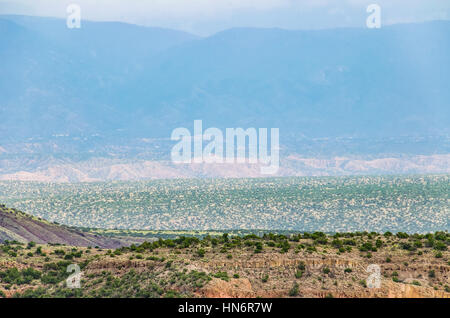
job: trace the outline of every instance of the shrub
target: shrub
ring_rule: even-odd
[[[54,254],[59,255],[65,255],[66,254],[64,250],[60,249],[58,249],[54,251]]]
[[[214,277],[219,278],[225,281],[229,281],[229,278],[227,272],[217,272],[214,276]]]
[[[289,292],[289,296],[294,297],[294,296],[298,296],[299,294],[299,285],[296,283],[295,282],[292,288]]]
[[[15,298],[41,298],[46,295],[46,291],[43,287],[39,287],[35,289],[29,289],[25,290],[22,294],[18,293],[16,293],[12,296]]]
[[[29,243],[28,241],[27,248],[30,249],[36,246],[36,243],[32,241],[30,241]]]
[[[445,241],[446,241],[447,237],[447,234],[446,233],[441,231],[442,232],[436,232],[434,236],[436,240]]]
[[[444,243],[440,241],[436,242],[435,242],[433,246],[434,249],[440,251],[446,251],[447,249],[447,245]]]
[[[205,255],[205,250],[203,249],[198,249],[197,252],[197,256],[202,257],[206,256]]]
[[[325,245],[329,242],[328,241],[326,237],[320,237],[314,240],[315,245],[316,244]]]
[[[331,246],[335,246],[334,247],[339,249],[340,248],[343,246],[343,241],[339,240],[340,239],[336,239],[334,240],[333,240],[331,244],[333,245]]]
[[[360,246],[359,250],[363,252],[370,251],[375,251],[373,252],[377,251],[376,247],[373,246],[371,242],[366,242]]]
[[[281,249],[281,253],[285,253],[288,252],[289,248],[290,250],[290,245],[288,241],[287,240],[283,241],[280,245]]]
[[[423,246],[422,242],[419,240],[418,240],[414,242],[414,247],[418,248],[422,248]]]
[[[302,271],[304,271],[306,267],[304,262],[303,261],[300,261],[299,265],[298,263],[298,269]]]
[[[399,245],[403,248],[401,249],[412,251],[416,250],[416,248],[414,246],[409,243],[402,243]]]
[[[164,298],[179,298],[180,296],[178,292],[176,291],[170,290],[166,292],[164,296]]]
[[[263,246],[261,242],[256,242],[255,247],[255,253],[261,253],[263,249]]]
[[[41,272],[32,268],[27,268],[21,271],[20,272],[17,268],[13,267],[14,268],[10,268],[3,272],[0,272],[0,279],[3,283],[20,285],[24,284],[28,284],[30,283],[35,279],[39,279],[41,276]]]
[[[224,233],[222,236],[222,241],[225,242],[225,243],[229,241],[228,233]]]
[[[376,242],[376,244],[375,244],[377,248],[381,248],[383,244],[383,242],[379,239],[377,239]]]
[[[348,240],[344,240],[343,244],[346,245],[352,246],[356,246],[356,241],[352,239],[346,239]]]

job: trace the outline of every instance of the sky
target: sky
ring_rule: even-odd
[[[59,17],[63,18],[67,16],[66,9],[68,5],[74,3],[80,5],[82,19],[98,21],[118,21],[147,26],[154,26],[180,30],[200,35],[210,35],[223,30],[235,27],[257,27],[293,29],[317,29],[343,27],[364,27],[368,14],[366,10],[367,6],[374,3],[381,6],[382,25],[401,23],[420,22],[434,20],[450,20],[450,0],[445,0],[0,0],[0,14],[14,14]]]

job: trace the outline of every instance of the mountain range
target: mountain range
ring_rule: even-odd
[[[76,162],[95,158],[167,160],[171,144],[168,140],[173,129],[179,127],[192,128],[194,119],[202,119],[205,127],[280,127],[280,141],[285,157],[292,155],[307,158],[364,155],[388,158],[394,155],[448,155],[450,116],[450,58],[450,21],[443,21],[387,26],[380,29],[283,30],[279,29],[234,28],[204,38],[178,31],[112,22],[83,21],[81,29],[68,29],[63,19],[5,15],[0,18],[0,163],[0,173],[15,173],[8,168],[13,162],[39,161],[38,168],[44,169],[46,161],[61,157]],[[440,141],[425,146],[419,141],[424,138]],[[366,150],[364,145],[375,145],[377,149]],[[316,140],[330,140],[326,146]],[[32,167],[21,164],[24,171]]]

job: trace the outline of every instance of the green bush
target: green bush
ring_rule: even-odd
[[[213,277],[219,278],[225,281],[229,281],[229,278],[227,272],[218,272],[212,276],[215,276]]]
[[[255,253],[261,253],[263,249],[263,246],[261,242],[256,242],[255,247]]]
[[[447,245],[444,243],[440,241],[438,241],[434,243],[433,247],[435,250],[442,251],[446,251],[447,249]]]
[[[295,272],[295,276],[298,280],[299,279],[303,276],[303,271],[299,270],[297,270],[296,274]]]
[[[27,248],[28,249],[30,249],[36,246],[36,243],[32,241],[30,241],[29,243],[28,241]]]
[[[39,279],[41,276],[41,272],[32,268],[27,268],[21,271],[14,267],[15,268],[10,268],[5,271],[1,272],[0,273],[0,279],[3,283],[20,285],[24,284],[28,284],[30,283],[35,279]]]
[[[298,269],[302,271],[304,271],[306,267],[304,262],[303,261],[300,261],[299,265],[298,263]]]
[[[376,244],[375,244],[377,248],[381,248],[383,246],[383,242],[379,239],[377,239],[376,242]]]
[[[205,250],[203,249],[198,249],[197,252],[197,256],[200,257],[204,257],[205,255]]]
[[[298,296],[299,294],[299,285],[296,283],[294,283],[294,284],[290,291],[289,292],[289,296],[294,297],[294,296]]]

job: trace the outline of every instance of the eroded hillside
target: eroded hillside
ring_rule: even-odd
[[[450,242],[450,235],[445,232],[424,235],[360,233],[337,234],[330,236],[317,232],[289,236],[268,234],[261,237],[250,235],[244,237],[224,235],[215,237],[207,236],[202,239],[194,237],[162,240],[111,250],[96,248],[76,248],[69,246],[24,244],[9,242],[2,246],[0,254],[0,294],[9,297],[29,296],[64,297],[352,297],[450,297],[450,268],[448,246]],[[81,275],[80,288],[70,289],[66,287],[67,267],[72,263],[80,265]],[[373,279],[377,266],[380,270],[380,285]]]
[[[65,244],[77,246],[97,246],[110,248],[114,248],[129,244],[126,240],[109,238],[82,232],[73,228],[68,227],[49,222],[37,217],[31,216],[15,209],[6,208],[4,205],[0,205],[0,242],[11,241],[26,243],[31,241],[42,244],[51,243]]]

